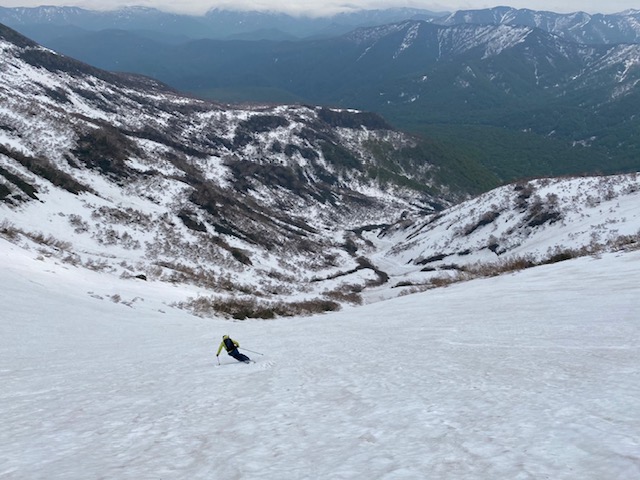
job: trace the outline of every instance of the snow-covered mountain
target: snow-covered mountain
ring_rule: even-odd
[[[472,77],[480,77],[483,82],[489,82],[511,96],[518,96],[518,84],[532,95],[539,95],[541,91],[553,92],[556,97],[568,96],[567,90],[578,92],[588,87],[588,96],[601,100],[598,90],[602,89],[610,95],[621,87],[627,93],[631,93],[640,80],[640,45],[583,45],[563,40],[533,27],[508,25],[482,25],[468,24],[443,27],[420,21],[409,21],[401,23],[355,30],[343,38],[361,47],[357,62],[368,66],[372,61],[382,65],[383,72],[398,77],[402,74],[416,74],[420,68],[424,74],[422,92],[415,86],[415,95],[438,95],[432,89],[430,77],[438,79],[445,72],[453,70],[458,74],[452,83],[463,82],[464,73],[468,73],[467,88],[472,85]],[[512,72],[504,66],[509,61]],[[420,83],[412,77],[412,83]],[[386,99],[390,93],[384,91]],[[407,88],[406,81],[401,88]]]
[[[182,96],[151,79],[106,73],[49,51],[8,29],[2,29],[0,80],[0,190],[2,221],[0,233],[15,244],[73,268],[98,270],[109,276],[191,285],[197,293],[179,302],[182,307],[201,315],[268,316],[331,309],[430,287],[444,281],[469,278],[590,253],[637,246],[640,219],[634,208],[640,200],[635,175],[534,181],[503,188],[454,206],[465,194],[439,182],[437,160],[424,158],[418,140],[390,128],[380,117],[362,112],[298,106],[230,108]]]
[[[141,6],[130,6],[108,11],[92,10],[69,6],[40,6],[38,7],[16,7],[12,8],[0,7],[0,23],[19,29],[23,27],[35,30],[40,29],[46,31],[51,27],[72,27],[87,30],[117,29],[143,31],[155,31],[175,35],[182,35],[186,32],[190,32],[192,37],[206,36],[207,28],[195,17],[188,15],[179,15]],[[61,28],[56,31],[63,32],[66,30]]]
[[[435,19],[434,23],[445,25],[470,24],[495,25],[514,25],[535,27],[557,35],[563,39],[583,44],[603,44],[640,43],[640,13],[636,10],[630,10],[615,14],[589,14],[582,12],[562,14],[546,11],[539,11],[528,9],[516,9],[509,7],[494,7],[496,8],[457,11],[447,16]]]
[[[372,224],[389,224],[406,212],[432,211],[464,194],[436,182],[438,167],[421,157],[418,140],[392,129],[378,116],[360,112],[300,106],[230,108],[185,97],[152,80],[100,71],[38,46],[3,26],[1,32],[0,132],[1,190],[5,234],[29,238],[71,264],[102,269],[118,275],[143,275],[150,279],[197,283],[207,290],[241,298],[305,302],[321,298],[322,307],[334,307],[333,299],[350,298],[370,282],[380,282],[380,274],[351,248],[351,230]],[[319,281],[339,276],[345,271],[358,271],[350,287],[338,289],[335,281]]]
[[[490,276],[543,264],[554,263],[586,255],[598,255],[603,252],[640,249],[640,174],[604,177],[589,177],[542,179],[520,182],[502,187],[452,207],[443,212],[418,219],[407,219],[380,233],[376,239],[388,246],[373,257],[377,265],[386,265],[394,287],[410,291],[414,291],[477,277]]]

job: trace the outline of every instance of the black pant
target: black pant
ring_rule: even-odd
[[[228,352],[228,354],[237,360],[243,362],[249,362],[250,358],[245,355],[241,353],[236,349],[233,350]]]

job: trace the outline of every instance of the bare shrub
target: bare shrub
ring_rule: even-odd
[[[57,239],[51,235],[46,236],[40,232],[23,232],[23,234],[30,238],[33,242],[53,248],[62,251],[66,251],[71,250],[72,246],[70,242]]]
[[[431,287],[436,288],[445,287],[454,283],[457,283],[464,280],[469,279],[466,277],[459,274],[454,275],[446,275],[433,277],[429,281]]]
[[[364,302],[360,293],[363,289],[362,286],[356,285],[342,285],[334,290],[323,292],[323,296],[330,299],[338,302],[349,303],[355,305],[360,305]]]
[[[415,285],[413,282],[409,281],[401,281],[392,286],[391,288],[397,288],[406,287],[410,287]]]
[[[442,260],[448,256],[450,255],[448,254],[440,253],[442,254],[437,254],[429,257],[427,258],[422,258],[420,257],[413,262],[417,265],[424,265],[428,263],[436,262]]]
[[[563,261],[568,260],[582,256],[582,252],[577,250],[569,249],[563,249],[558,251],[557,251],[550,255],[541,262],[543,264],[550,264],[557,263]]]
[[[185,309],[198,316],[218,315],[239,320],[244,320],[248,318],[272,319],[278,316],[301,316],[338,310],[341,306],[333,301],[322,299],[317,299],[293,302],[279,302],[259,301],[255,298],[230,298],[198,297],[173,305]]]
[[[123,299],[122,304],[131,308],[133,308],[133,304],[137,301],[143,301],[145,300],[141,297],[134,297],[133,299],[125,301]]]
[[[525,211],[527,207],[527,203],[529,199],[534,193],[534,186],[529,182],[524,183],[519,183],[513,188],[520,193],[518,195],[516,198],[516,208],[521,211]]]
[[[464,272],[475,278],[478,277],[490,277],[497,276],[504,273],[522,270],[533,267],[537,264],[533,257],[527,255],[523,256],[515,256],[502,259],[496,262],[478,263],[464,267]]]
[[[640,231],[636,235],[625,235],[617,237],[616,239],[612,241],[612,247],[617,250],[622,250],[620,249],[629,250],[633,250],[640,249]]]
[[[71,214],[67,217],[69,222],[74,228],[74,232],[79,234],[84,233],[88,231],[90,227],[88,222],[84,221],[80,215],[75,214]]]
[[[23,233],[7,220],[3,220],[0,224],[0,235],[11,241],[15,241],[20,233]]]
[[[499,269],[503,272],[510,272],[517,271],[530,268],[537,265],[533,257],[529,255],[525,255],[523,256],[509,257],[505,259],[500,262]]]
[[[293,282],[297,281],[297,278],[292,275],[281,272],[274,269],[271,269],[266,273],[267,277],[283,282],[289,282],[293,283]]]
[[[139,210],[129,207],[124,207],[116,208],[105,206],[101,206],[93,211],[91,215],[94,220],[101,220],[116,224],[125,225],[136,226],[139,228],[144,228],[152,225],[152,216]]]
[[[157,265],[151,265],[145,268],[146,272],[145,272],[148,278],[155,279],[160,279],[163,274],[163,269],[161,266]]]
[[[89,259],[84,262],[84,267],[97,272],[108,271],[113,270],[113,267],[105,260],[99,260]]]
[[[157,266],[164,268],[166,272],[161,272],[160,279],[171,283],[190,283],[205,288],[216,291],[225,291],[242,293],[257,296],[263,296],[264,294],[257,290],[255,286],[250,284],[244,284],[234,281],[230,275],[221,275],[205,268],[198,268],[179,263],[174,263],[167,261],[157,262]]]
[[[496,210],[490,210],[481,215],[479,219],[475,222],[467,225],[462,228],[462,236],[469,236],[478,229],[482,227],[490,224],[494,222],[500,216],[501,212]]]
[[[82,263],[82,261],[79,255],[71,253],[62,258],[62,262],[68,264],[72,265],[76,267],[80,266]]]
[[[428,285],[424,284],[426,285],[415,285],[410,288],[406,289],[401,292],[400,292],[399,296],[404,296],[423,292],[428,290],[434,288],[432,285]]]

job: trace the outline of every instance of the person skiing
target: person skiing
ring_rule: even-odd
[[[216,355],[217,358],[224,347],[228,354],[237,360],[243,362],[248,363],[251,361],[250,358],[243,354],[238,351],[239,343],[231,338],[227,335],[223,335],[222,340],[220,344]]]

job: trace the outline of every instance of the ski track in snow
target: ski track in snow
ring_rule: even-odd
[[[640,324],[640,252],[579,259],[486,280],[478,280],[318,317],[239,322],[194,318],[168,306],[176,287],[119,279],[31,258],[0,239],[2,310],[0,328],[0,416],[0,479],[274,479],[416,479],[421,478],[640,479]],[[229,334],[243,345],[264,355],[245,352],[257,362],[245,366],[222,353],[219,367],[214,355],[222,334]],[[132,308],[109,300],[107,292],[118,292],[123,298],[142,297]]]

